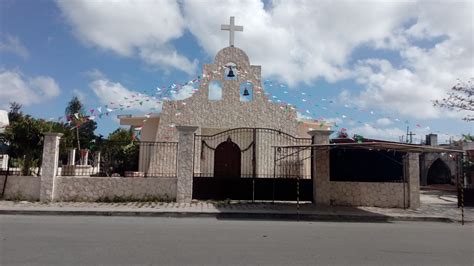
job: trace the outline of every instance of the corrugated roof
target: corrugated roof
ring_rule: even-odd
[[[274,147],[289,148],[299,148],[308,147],[323,148],[328,147],[353,149],[384,150],[406,152],[417,153],[432,152],[441,153],[439,152],[456,153],[462,153],[462,150],[448,149],[443,148],[439,147],[427,146],[411,144],[398,143],[394,142],[368,142],[356,143],[358,142],[350,143],[335,143],[323,144],[301,145],[294,145],[276,146]]]

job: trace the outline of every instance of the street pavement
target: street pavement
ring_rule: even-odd
[[[232,220],[209,218],[114,217],[94,216],[63,216],[1,215],[0,220],[0,265],[7,265],[473,265],[474,244],[473,225],[462,226],[455,223],[440,223],[420,222],[346,223],[245,220]]]

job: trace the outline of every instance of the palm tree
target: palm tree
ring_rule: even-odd
[[[74,96],[68,104],[65,111],[66,117],[70,120],[71,124],[71,125],[75,127],[76,133],[77,147],[79,153],[80,151],[80,141],[79,134],[80,120],[83,115],[84,109],[83,111],[83,106],[79,99],[75,96]]]

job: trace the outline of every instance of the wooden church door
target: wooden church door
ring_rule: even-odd
[[[236,178],[240,178],[241,170],[241,151],[238,145],[233,142],[229,137],[227,141],[223,142],[217,146],[214,155],[214,177]]]

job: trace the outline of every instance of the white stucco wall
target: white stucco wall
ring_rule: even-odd
[[[176,199],[176,178],[127,178],[121,177],[117,178],[103,177],[57,177],[56,179],[54,200],[59,201],[92,201],[103,200],[107,198],[110,200],[160,200],[167,201]]]
[[[5,190],[4,197],[2,198],[9,200],[19,200],[36,201],[40,199],[40,188],[41,178],[37,176],[8,176],[6,185]],[[0,176],[0,188],[3,188],[4,183],[5,179],[5,176]]]

